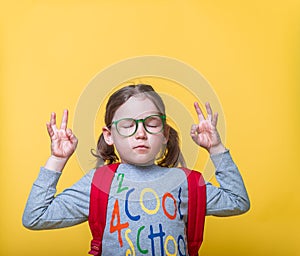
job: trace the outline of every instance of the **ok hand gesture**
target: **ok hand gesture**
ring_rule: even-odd
[[[56,157],[58,158],[67,159],[72,155],[76,148],[78,141],[76,137],[72,132],[71,129],[67,128],[68,116],[68,112],[66,109],[63,114],[62,121],[60,127],[61,128],[57,128],[56,123],[56,115],[55,113],[51,113],[51,115],[50,122],[47,122],[47,128],[51,141],[51,155]]]
[[[205,103],[207,114],[208,114],[206,120],[197,102],[195,102],[194,105],[196,112],[198,116],[199,123],[197,124],[193,124],[191,128],[190,134],[194,142],[198,145],[206,149],[210,154],[214,154],[223,152],[225,151],[225,147],[223,145],[221,141],[220,136],[216,128],[218,119],[218,115],[217,113],[213,114],[209,103]]]

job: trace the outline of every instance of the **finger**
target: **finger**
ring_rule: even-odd
[[[78,141],[76,136],[73,134],[72,130],[68,128],[66,131],[67,135],[73,144],[77,144],[77,140]]]
[[[70,138],[73,136],[75,135],[73,134],[71,129],[69,128],[67,128],[66,131],[67,136]]]
[[[51,113],[50,124],[53,130],[56,130],[56,113],[54,112]]]
[[[209,149],[211,146],[211,141],[208,137],[202,136],[203,146],[207,149]]]
[[[199,134],[198,129],[198,125],[194,124],[193,124],[190,131],[190,135],[193,140],[197,143],[197,139]]]
[[[195,102],[194,105],[196,112],[197,113],[199,122],[201,122],[201,121],[205,120],[203,113],[200,107],[199,106],[198,102]]]
[[[212,112],[213,113],[210,105],[209,102],[206,102],[205,104],[207,113],[208,115],[208,120],[212,121],[212,114],[213,116]]]
[[[197,131],[198,127],[196,124],[193,124],[190,131],[191,136],[193,136],[197,135]]]
[[[218,117],[218,113],[216,113],[213,115],[212,124],[215,128],[217,125]]]
[[[191,131],[195,132],[197,129],[198,125],[197,124],[193,124],[191,128]]]
[[[68,118],[68,110],[64,110],[64,111],[61,124],[60,127],[60,129],[66,130],[67,126]]]
[[[204,122],[200,125],[199,126],[199,132],[208,132],[209,133],[211,126],[211,124],[207,121],[205,122]]]
[[[48,133],[51,139],[54,135],[54,132],[50,123],[51,122],[47,122],[46,124]]]

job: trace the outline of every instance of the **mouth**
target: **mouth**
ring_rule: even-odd
[[[133,147],[133,149],[149,149],[149,147],[145,145],[140,145]]]

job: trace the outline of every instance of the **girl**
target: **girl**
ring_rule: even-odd
[[[133,255],[137,254],[154,255],[189,255],[186,233],[186,229],[188,213],[188,184],[186,176],[182,169],[176,167],[184,164],[179,145],[177,132],[167,123],[164,103],[158,94],[148,85],[141,84],[127,86],[115,92],[110,98],[106,106],[105,123],[98,141],[96,155],[100,163],[109,164],[120,162],[110,186],[105,225],[102,242],[102,255]],[[96,169],[92,170],[74,185],[55,196],[57,182],[65,165],[77,147],[77,138],[67,126],[68,112],[64,111],[60,129],[56,125],[56,115],[52,113],[47,128],[51,141],[51,155],[34,183],[23,214],[23,226],[34,230],[59,228],[71,226],[87,221],[89,216],[91,184]],[[249,199],[242,179],[237,167],[234,163],[229,152],[222,143],[217,128],[218,115],[212,113],[210,105],[206,103],[206,108],[208,115],[206,120],[199,106],[196,102],[195,109],[200,123],[192,125],[190,134],[194,142],[208,151],[216,168],[216,177],[220,183],[220,187],[216,187],[209,183],[206,184],[206,215],[229,216],[244,213],[249,209]]]

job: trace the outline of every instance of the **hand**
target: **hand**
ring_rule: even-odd
[[[62,121],[59,129],[57,128],[56,123],[56,115],[53,111],[51,114],[50,122],[47,122],[47,128],[51,141],[51,155],[57,157],[57,158],[68,159],[74,152],[77,146],[78,141],[76,137],[72,132],[71,129],[67,128],[68,116],[68,110],[65,110],[63,114]]]
[[[216,128],[218,119],[218,113],[213,114],[209,103],[205,104],[207,112],[207,118],[206,120],[197,102],[195,102],[194,105],[196,112],[198,116],[199,124],[193,124],[191,128],[190,134],[194,142],[198,145],[204,148],[211,154],[219,153],[225,151],[225,147],[223,145],[221,141],[220,136]]]

